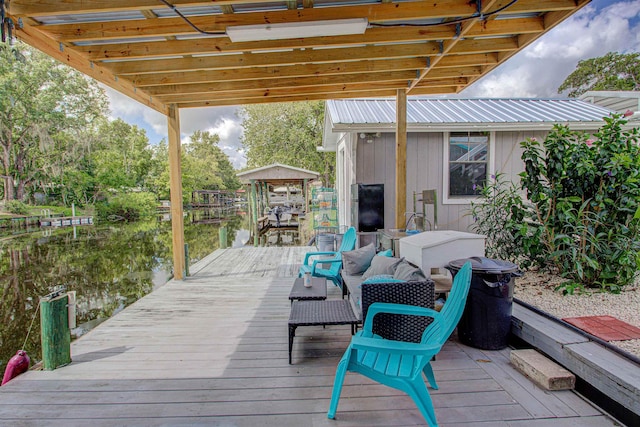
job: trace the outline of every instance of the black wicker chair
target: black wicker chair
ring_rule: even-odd
[[[435,283],[428,279],[424,281],[414,281],[398,283],[363,283],[361,287],[362,321],[365,321],[368,309],[371,304],[378,302],[412,305],[428,308],[434,308]],[[430,317],[392,314],[383,313],[376,316],[373,322],[373,333],[386,339],[409,342],[419,342],[426,327],[434,320]]]

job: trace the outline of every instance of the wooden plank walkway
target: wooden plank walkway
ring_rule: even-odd
[[[0,388],[0,425],[39,426],[180,426],[203,425],[228,426],[403,426],[424,425],[424,421],[410,398],[400,392],[376,384],[358,375],[348,373],[336,420],[326,418],[336,364],[350,340],[350,326],[299,327],[294,345],[293,366],[287,360],[287,322],[290,306],[287,297],[299,264],[308,248],[292,247],[274,248],[220,249],[191,268],[192,276],[184,281],[172,281],[137,302],[73,343],[71,365],[52,371],[30,371]],[[552,392],[542,391],[508,364],[508,351],[483,351],[466,347],[452,340],[444,348],[433,365],[441,389],[431,392],[441,426],[611,426],[616,424],[575,393],[568,391]],[[331,285],[329,298],[339,298],[339,290]]]

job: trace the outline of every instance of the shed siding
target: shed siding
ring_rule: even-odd
[[[438,221],[437,228],[464,231],[472,231],[472,219],[468,213],[470,205],[450,204],[443,204],[443,160],[444,152],[443,133],[437,132],[426,133],[409,132],[407,139],[407,185],[406,204],[408,213],[414,211],[413,193],[431,189],[436,189],[438,204]],[[366,184],[384,183],[385,187],[385,228],[395,228],[395,133],[383,133],[381,137],[375,138],[372,143],[367,143],[354,134],[354,139],[357,138],[356,177],[354,182]],[[505,180],[511,180],[518,185],[519,179],[518,174],[524,170],[521,158],[523,151],[519,143],[533,136],[542,142],[548,133],[548,131],[522,131],[495,132],[495,172],[504,174]],[[427,206],[426,220],[433,223],[433,209]],[[417,211],[422,212],[422,202],[417,202]],[[349,168],[348,163],[345,168]]]

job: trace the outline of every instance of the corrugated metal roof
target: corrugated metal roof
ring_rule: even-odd
[[[612,111],[606,108],[576,99],[536,99],[517,98],[511,99],[487,98],[480,99],[434,98],[408,98],[407,103],[407,126],[414,125],[464,124],[475,125],[515,125],[548,123],[601,123],[603,117],[608,116]],[[394,124],[396,112],[395,99],[350,99],[327,101],[327,109],[334,127],[341,125],[361,125]]]

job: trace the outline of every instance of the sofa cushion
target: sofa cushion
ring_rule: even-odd
[[[377,253],[377,256],[390,257],[394,256],[393,255],[393,253],[391,249],[386,249],[388,250],[381,251]]]
[[[387,274],[378,274],[380,275],[375,275],[370,277],[365,280],[363,280],[362,284],[379,283],[404,283],[404,281],[399,279],[394,279],[393,275]]]
[[[364,273],[363,276],[364,281],[372,276],[379,275],[393,275],[395,272],[397,267],[404,259],[382,256],[374,256],[369,267]]]
[[[361,273],[368,269],[375,254],[375,245],[372,243],[356,250],[342,252],[343,268],[347,274],[353,275]]]
[[[426,276],[420,268],[412,266],[410,263],[403,259],[401,263],[399,263],[394,273],[394,278],[397,279],[407,281],[422,281],[426,280]]]

